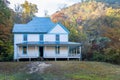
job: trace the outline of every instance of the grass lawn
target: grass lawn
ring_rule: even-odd
[[[28,73],[28,70],[30,66],[29,64],[33,63],[35,62],[0,62],[0,80],[120,80],[120,66],[102,62],[95,62],[79,61],[45,61],[46,64],[50,64],[52,65],[44,69],[44,71],[42,73],[38,71],[39,72],[32,73]]]

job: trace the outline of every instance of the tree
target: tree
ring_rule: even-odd
[[[5,6],[7,5],[2,1],[0,0],[0,22],[1,24],[5,24],[6,22],[4,21],[10,18],[10,15],[9,8]]]
[[[30,3],[27,1],[24,2],[24,3],[20,5],[21,4],[15,5],[15,14],[14,21],[17,23],[25,23],[29,22],[32,18],[33,17],[34,17],[36,12],[38,12],[37,5],[35,4]]]
[[[3,58],[7,57],[11,54],[13,53],[12,42],[12,36],[11,32],[13,24],[12,15],[11,16],[12,10],[10,10],[7,6],[7,2],[4,0],[5,1],[1,0],[0,1],[0,61],[4,59]]]
[[[24,4],[21,4],[21,5],[23,9],[23,13],[26,15],[33,17],[34,15],[34,13],[38,12],[37,6],[34,4],[30,3],[27,1],[26,0]]]
[[[22,8],[20,4],[16,5],[15,6],[15,10],[14,14],[15,16],[13,18],[16,24],[17,23],[22,23],[23,22],[22,17],[23,12],[22,14]]]

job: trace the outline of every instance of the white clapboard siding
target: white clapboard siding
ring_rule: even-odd
[[[67,35],[67,33],[60,25],[56,25],[49,33],[56,33],[54,34],[66,33]]]

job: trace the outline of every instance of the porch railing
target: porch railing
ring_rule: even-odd
[[[17,57],[20,58],[37,58],[38,56],[37,55],[35,56],[26,55],[22,55],[18,54]]]
[[[80,54],[72,53],[73,54],[68,54],[69,57],[74,57],[72,58],[76,57],[80,58],[82,56]]]

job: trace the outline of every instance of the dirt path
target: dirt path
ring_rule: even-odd
[[[44,62],[33,62],[27,65],[28,69],[28,73],[31,74],[36,72],[43,73],[45,69],[51,66],[51,64],[48,64]]]

